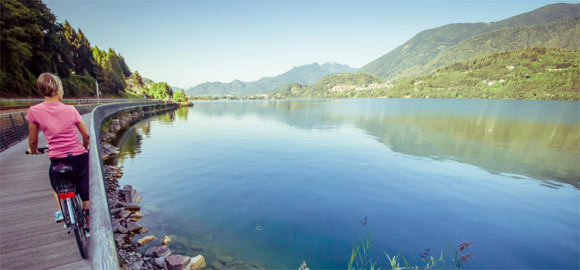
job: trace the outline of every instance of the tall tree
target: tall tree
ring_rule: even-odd
[[[42,43],[43,30],[37,22],[37,17],[35,13],[21,2],[14,0],[0,1],[0,29],[1,27],[0,36],[2,42],[0,42],[0,51],[2,56],[0,59],[0,88],[18,92],[25,94],[32,95],[32,89],[34,89],[34,76],[27,67],[34,56],[36,47]]]

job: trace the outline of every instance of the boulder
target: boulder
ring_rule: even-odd
[[[129,233],[129,230],[125,227],[118,223],[117,224],[113,224],[113,229],[114,233],[118,233],[125,234]]]
[[[143,227],[136,222],[128,222],[127,225],[127,230],[131,232],[134,232],[141,231],[141,230]]]
[[[309,270],[309,269],[306,262],[304,261],[303,261],[298,270]]]
[[[143,217],[143,214],[140,212],[136,212],[132,214],[129,216],[133,219],[139,219]]]
[[[111,209],[110,210],[110,214],[113,215],[117,215],[124,209],[120,208],[113,208]]]
[[[138,203],[140,203],[142,199],[142,195],[136,192],[134,193],[136,194],[132,194],[131,197],[131,202]]]
[[[166,237],[165,235],[162,239],[162,244],[165,245],[169,245],[171,243],[171,239],[170,237],[166,235]]]
[[[126,203],[120,202],[121,206],[126,210],[128,210],[134,212],[139,211],[141,208],[139,204],[138,203],[128,202],[130,203]]]
[[[170,255],[165,258],[165,261],[167,265],[167,269],[170,270],[184,270],[188,266],[191,261],[191,258],[187,256],[177,255]]]
[[[151,242],[152,241],[153,241],[158,238],[157,237],[153,235],[149,236],[146,236],[142,238],[137,240],[138,244],[141,246],[143,246]]]
[[[206,267],[206,265],[205,258],[201,255],[199,255],[192,258],[191,257],[191,262],[188,269],[201,269]]]
[[[229,256],[220,254],[216,254],[216,259],[225,264],[228,263],[232,262],[235,259],[231,256]]]
[[[144,234],[150,231],[146,228],[144,227],[142,227],[138,232],[138,234]]]
[[[161,246],[158,246],[149,248],[146,252],[146,256],[158,257],[165,257],[170,255],[171,254],[171,250],[165,245]]]
[[[136,260],[138,261],[132,262],[128,265],[127,270],[138,270],[142,269],[144,262],[145,261]]]
[[[127,210],[122,210],[119,214],[120,217],[124,219],[125,219],[131,215],[131,211]]]
[[[153,260],[153,264],[163,269],[167,268],[166,267],[166,265],[165,258],[154,258]]]
[[[215,269],[220,270],[224,268],[224,265],[218,261],[217,260],[215,261],[210,265],[213,266]]]
[[[190,250],[197,251],[202,251],[203,249],[202,247],[195,245],[197,244],[192,243],[188,246]]]
[[[115,234],[114,236],[116,245],[119,247],[123,246],[127,241],[127,234]]]

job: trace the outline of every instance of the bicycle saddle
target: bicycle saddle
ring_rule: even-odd
[[[74,169],[71,166],[63,164],[59,164],[54,166],[53,165],[52,169],[54,172],[61,173],[71,172]]]

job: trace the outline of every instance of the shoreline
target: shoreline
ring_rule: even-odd
[[[171,251],[168,246],[172,240],[164,235],[161,246],[150,247],[145,253],[141,252],[140,248],[157,239],[157,236],[151,236],[137,237],[150,231],[137,222],[143,217],[140,205],[142,197],[131,185],[125,185],[121,188],[119,181],[123,174],[122,169],[115,164],[108,163],[120,153],[117,147],[113,145],[118,137],[122,136],[128,127],[148,117],[173,110],[178,107],[170,107],[146,112],[137,109],[129,112],[121,112],[110,117],[101,128],[101,139],[100,143],[105,181],[105,186],[111,219],[120,267],[127,270],[146,269],[152,270],[163,269],[197,269],[206,267],[204,256],[200,255],[193,257],[177,255],[171,255]]]
[[[165,236],[145,235],[150,231],[138,222],[144,216],[141,212],[141,194],[130,185],[120,185],[119,180],[123,175],[123,171],[117,164],[117,159],[120,154],[119,145],[126,131],[139,122],[149,117],[168,112],[174,108],[167,110],[161,110],[145,113],[141,111],[124,112],[111,116],[103,125],[101,129],[101,140],[100,145],[102,152],[103,171],[105,177],[107,198],[110,208],[110,213],[119,262],[122,269],[130,270],[135,269],[147,269],[151,270],[164,269],[213,269],[217,270],[226,269],[266,269],[256,264],[250,264],[229,255],[225,255],[218,252],[213,253],[211,264],[206,263],[206,259],[201,253],[205,248],[198,246],[191,249],[197,252],[191,256],[175,255],[170,247],[172,242],[177,246],[188,246],[187,250],[190,250],[190,243],[187,239],[165,232]],[[161,245],[148,244],[153,242],[161,238]]]

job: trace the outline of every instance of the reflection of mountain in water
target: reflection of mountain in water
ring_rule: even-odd
[[[357,126],[364,130],[389,146],[395,151],[416,156],[456,160],[460,162],[474,165],[495,173],[507,173],[523,175],[542,180],[554,180],[570,184],[580,188],[578,182],[580,175],[578,165],[580,161],[579,150],[580,131],[577,125],[557,123],[537,123],[494,119],[457,117],[407,115],[383,119],[383,125],[376,119],[358,122]]]
[[[456,100],[319,100],[313,101],[222,102],[212,103],[201,103],[193,109],[197,113],[219,116],[226,115],[236,117],[253,116],[281,121],[291,126],[305,129],[328,128],[338,127],[346,124],[355,126],[397,152],[422,157],[437,159],[449,159],[477,166],[493,173],[505,173],[522,175],[546,181],[550,186],[558,186],[552,180],[573,185],[580,189],[580,128],[578,117],[578,107],[576,103],[565,102]]]

